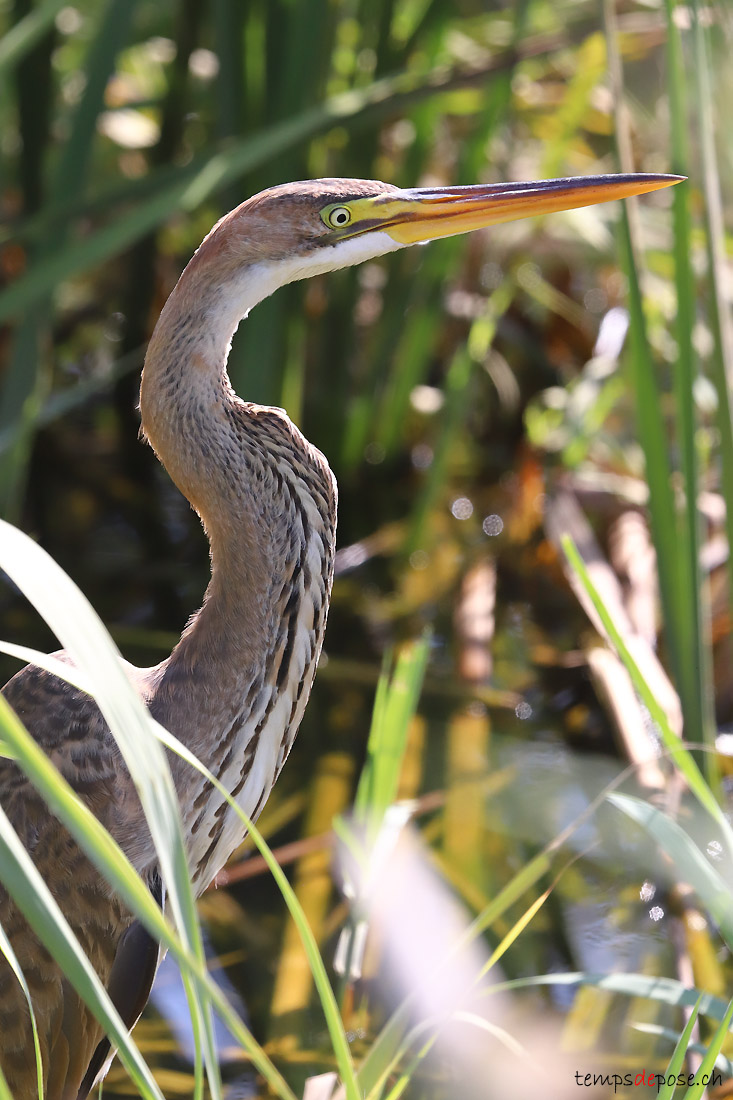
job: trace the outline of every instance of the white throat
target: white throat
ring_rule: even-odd
[[[306,254],[294,256],[285,260],[265,261],[245,267],[214,293],[210,315],[213,330],[227,333],[230,342],[240,322],[257,304],[267,298],[281,286],[317,275],[359,264],[405,247],[383,231],[374,231],[350,238],[329,246],[321,246]]]

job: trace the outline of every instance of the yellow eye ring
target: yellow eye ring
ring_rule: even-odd
[[[349,225],[352,219],[352,214],[348,207],[341,205],[334,205],[325,209],[321,213],[322,220],[329,228],[336,229],[342,229]]]

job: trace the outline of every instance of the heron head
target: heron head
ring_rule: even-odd
[[[225,217],[204,244],[225,241],[230,260],[236,263],[238,255],[246,255],[248,260],[278,265],[281,283],[352,265],[410,245],[538,215],[587,206],[637,195],[674,185],[685,177],[656,174],[630,174],[557,179],[548,181],[402,189],[379,181],[331,178],[303,181],[272,187],[253,196]],[[228,233],[217,232],[226,225]]]

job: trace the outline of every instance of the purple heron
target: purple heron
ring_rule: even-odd
[[[244,402],[233,392],[226,369],[229,346],[239,323],[255,305],[284,284],[365,261],[412,244],[531,216],[623,198],[675,184],[680,176],[620,175],[540,182],[405,190],[373,180],[323,179],[273,187],[245,201],[216,224],[189,263],[163,309],[148,347],[141,383],[142,429],[164,467],[201,518],[211,546],[211,578],[201,609],[191,618],[171,656],[155,667],[130,673],[148,709],[217,775],[251,818],[257,818],[288,754],[305,709],[322,644],[332,582],[337,502],[335,482],[325,457],[305,439],[282,410]],[[157,963],[157,947],[83,855],[13,762],[0,759],[0,801],[126,1022],[132,1027],[147,999]],[[36,667],[28,665],[5,686],[7,700],[68,781],[115,838],[160,902],[161,889],[155,857],[130,778],[93,698]],[[98,1023],[37,940],[7,893],[0,886],[0,919],[27,978],[39,1024],[45,1093],[48,1100],[82,1100],[109,1061],[109,1046]],[[200,894],[242,840],[240,821],[199,774],[172,759],[195,887]],[[36,1075],[28,1010],[18,981],[0,955],[0,1065],[16,1100],[36,1097]]]

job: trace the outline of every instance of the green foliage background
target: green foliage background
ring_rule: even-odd
[[[207,583],[207,551],[196,520],[137,438],[137,387],[145,344],[159,309],[192,251],[220,214],[270,183],[325,175],[379,178],[405,186],[635,170],[689,174],[690,184],[649,198],[628,217],[604,207],[408,250],[379,263],[286,288],[256,309],[236,337],[229,367],[236,390],[247,399],[282,405],[332,463],[341,487],[340,564],[323,668],[292,760],[262,822],[276,842],[328,827],[313,810],[327,789],[337,810],[349,803],[366,749],[371,699],[385,648],[434,628],[421,717],[412,722],[400,795],[443,792],[424,833],[454,887],[475,913],[513,882],[517,867],[551,869],[532,862],[564,818],[558,806],[603,784],[578,776],[568,745],[614,754],[611,728],[577,656],[585,627],[541,529],[542,497],[569,483],[602,492],[594,519],[601,534],[620,498],[608,485],[635,483],[646,502],[656,548],[663,615],[662,653],[682,698],[686,737],[710,746],[732,707],[726,570],[702,577],[698,488],[733,497],[733,442],[729,404],[729,210],[733,157],[724,108],[730,96],[730,6],[692,4],[522,0],[512,5],[442,0],[85,0],[0,0],[0,354],[0,509],[38,539],[83,588],[129,659],[151,665],[167,653]],[[257,883],[203,904],[222,949],[241,951],[236,977],[250,999],[254,1024],[293,1082],[329,1062],[304,1006],[283,1018],[275,996],[282,917],[274,887]],[[555,912],[543,911],[503,961],[510,980],[554,969],[594,970],[567,914],[620,891],[604,914],[604,935],[637,919],[616,850],[606,863],[563,876]],[[562,760],[545,818],[525,827],[481,794],[458,824],[454,810],[466,780],[505,783],[509,799],[534,770],[548,740]],[[467,676],[465,635],[457,618],[472,571],[484,561],[497,571],[498,593],[492,672]],[[47,649],[56,643],[10,587],[0,597],[7,637]],[[600,381],[591,368],[600,324],[621,309],[631,328],[619,361]],[[667,1058],[664,1036],[641,1047],[610,1000],[602,1011],[617,1056]],[[711,929],[695,975],[698,989],[724,995],[731,964]],[[316,934],[327,958],[340,917],[331,894]],[[573,1008],[553,1000],[567,1040],[595,1050],[592,1031],[580,1042]],[[721,768],[710,751],[703,759],[710,790],[722,794]],[[441,1073],[433,1069],[413,1095],[441,1095]],[[376,1020],[352,1005],[351,1025],[372,1035]],[[668,975],[674,963],[655,942],[652,969]],[[497,912],[490,947],[507,932]],[[173,1075],[165,1095],[189,1086]]]

